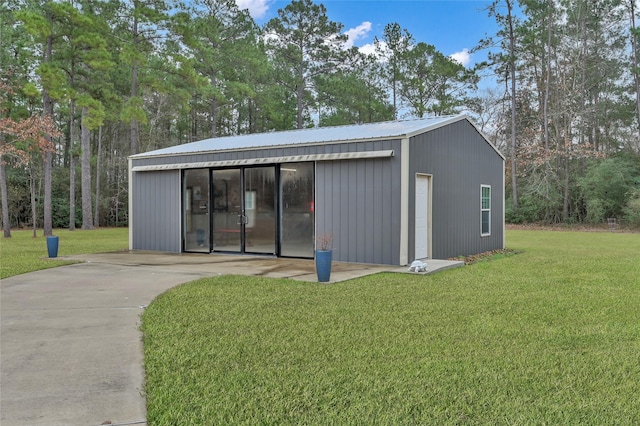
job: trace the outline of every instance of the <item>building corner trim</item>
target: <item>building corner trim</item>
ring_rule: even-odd
[[[408,263],[409,221],[409,170],[410,166],[409,161],[409,153],[410,147],[409,142],[409,138],[403,138],[401,141],[401,169],[400,192],[401,196],[400,207],[400,216],[401,220],[400,225],[400,236],[399,259],[400,265],[407,265]]]
[[[503,158],[502,167],[502,224],[502,248],[505,249],[506,247],[506,191],[504,190],[506,181],[505,161]]]
[[[128,219],[129,250],[133,250],[133,203],[132,205],[133,200],[133,196],[132,192],[133,184],[132,180],[133,174],[132,167],[132,159],[128,157],[128,211],[129,209]]]

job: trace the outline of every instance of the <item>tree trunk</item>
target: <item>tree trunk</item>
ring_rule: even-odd
[[[512,153],[511,157],[512,191],[513,208],[517,211],[519,209],[517,177],[517,141],[516,110],[516,82],[515,59],[515,37],[513,23],[512,9],[513,7],[512,0],[506,0],[509,31],[509,56],[510,54],[509,64],[511,83],[511,145]]]
[[[134,155],[138,153],[138,123],[136,119],[132,117],[130,124],[130,151],[131,155]]]
[[[90,145],[90,134],[89,129],[86,123],[86,119],[89,113],[89,109],[86,106],[82,108],[81,127],[81,185],[82,221],[82,229],[86,230],[90,229],[94,229],[93,223],[91,182]]]
[[[569,218],[569,217],[570,185],[569,167],[570,159],[565,157],[564,162],[564,180],[563,184],[564,188],[563,195],[563,223],[567,223]]]
[[[8,196],[5,165],[1,156],[0,157],[0,194],[2,198],[2,218],[4,238],[11,238],[10,223],[9,215]],[[2,137],[0,134],[0,138]]]
[[[397,76],[396,63],[394,58],[393,60],[393,66],[392,73],[393,71],[392,83],[392,87],[393,109],[393,120],[397,120],[398,119],[397,96]]]
[[[638,67],[638,53],[636,28],[635,15],[635,0],[630,0],[629,3],[630,3],[631,35],[633,62],[632,66],[635,86],[636,110],[636,117],[638,120],[637,126],[640,132],[640,79]]]
[[[75,210],[76,206],[75,205],[75,162],[73,153],[71,151],[69,158],[69,211],[69,230],[72,231],[76,229],[75,223],[76,219]]]
[[[198,99],[197,94],[192,100],[191,114],[190,114],[192,122],[191,123],[191,137],[190,142],[192,142],[198,140],[198,126],[197,103]]]
[[[95,198],[95,209],[94,226],[99,228],[99,215],[100,185],[101,163],[101,155],[102,133],[102,126],[100,126],[98,134],[97,161],[96,159],[96,175]]]
[[[217,98],[216,100],[215,96],[214,96],[211,101],[211,134],[210,138],[216,138],[217,136],[217,126],[219,110]]]
[[[73,231],[75,229],[75,166],[73,149],[75,136],[75,102],[71,99],[70,106],[70,139],[69,146],[70,144],[69,155],[69,230]]]
[[[33,232],[33,237],[36,238],[37,236],[37,216],[36,193],[36,189],[34,172],[33,168],[33,164],[30,160],[29,169],[31,201],[32,222]]]
[[[52,169],[53,153],[49,150],[45,153],[43,162],[44,186],[44,203],[43,207],[44,211],[43,236],[53,236],[52,219]]]
[[[44,170],[44,203],[43,207],[44,221],[43,225],[44,233],[43,231],[44,236],[53,236],[52,219],[52,169],[53,155],[52,151],[47,150],[44,157],[43,172]],[[53,122],[53,102],[47,90],[43,89],[43,115],[50,118]],[[47,39],[44,61],[46,63],[50,62],[51,60],[53,37],[50,35]],[[51,142],[52,138],[47,136],[48,141]]]
[[[134,115],[131,119],[130,126],[130,154],[134,155],[138,153],[138,123]],[[137,97],[138,89],[138,63],[135,57],[132,62],[131,96],[132,100]],[[133,42],[134,52],[137,52],[139,42],[138,23],[137,12],[136,14],[134,9],[133,34]],[[138,2],[134,1],[135,7],[137,10]]]
[[[303,127],[303,102],[304,90],[304,86],[301,82],[297,89],[296,97],[297,105],[297,118],[296,123],[297,125],[297,129],[302,129]]]
[[[552,32],[552,12],[551,5],[549,5],[548,26],[547,54],[546,61],[545,86],[543,109],[544,144],[544,149],[545,161],[548,161],[549,151],[549,140],[550,136],[549,127],[549,101],[550,95],[551,73],[551,54]]]
[[[571,156],[570,153],[570,140],[572,133],[572,128],[568,118],[565,120],[562,139],[562,148],[563,154],[560,161],[559,167],[562,167],[558,174],[562,177],[563,203],[562,214],[562,222],[567,223],[569,216],[569,199],[570,191],[569,184],[570,180],[569,173],[569,165]]]
[[[304,72],[304,65],[301,63],[296,71],[297,75],[296,92],[296,109],[297,107],[296,123],[297,129],[303,129],[303,115],[304,105],[303,101],[305,85]],[[302,48],[300,45],[300,49],[302,53]]]

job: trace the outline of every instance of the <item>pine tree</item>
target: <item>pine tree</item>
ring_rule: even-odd
[[[314,3],[310,0],[293,0],[289,5],[278,11],[278,16],[267,23],[264,30],[264,36],[278,75],[278,82],[293,94],[296,100],[296,128],[302,128],[309,123],[311,108],[315,105],[317,97],[316,85],[318,77],[330,75],[344,62],[345,56],[342,48],[347,37],[341,33],[342,25],[328,19],[324,5]]]
[[[410,34],[408,30],[401,28],[400,24],[396,23],[392,23],[385,26],[382,40],[376,38],[374,41],[378,55],[386,65],[382,69],[383,74],[386,79],[391,90],[394,115],[394,119],[398,119],[398,113],[400,106],[398,101],[399,95],[399,86],[402,76],[405,71],[403,67],[406,62],[406,58],[415,42],[414,37]]]

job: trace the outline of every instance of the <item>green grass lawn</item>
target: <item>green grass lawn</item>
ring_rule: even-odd
[[[408,424],[560,424],[627,425],[640,423],[640,234],[508,231],[507,246],[522,253],[431,275],[380,274],[336,284],[326,285],[256,277],[223,276],[191,282],[164,293],[149,306],[143,316],[148,421],[150,425],[279,424],[331,425]]]
[[[12,230],[10,239],[0,238],[0,279],[28,272],[60,266],[74,262],[48,258],[46,238],[42,236],[42,231],[38,231],[38,237],[33,238],[33,230]],[[128,228],[103,228],[89,231],[78,230],[74,231],[62,230],[55,230],[53,234],[59,237],[59,247],[58,256],[64,256],[77,254],[94,253],[124,250],[128,249]]]

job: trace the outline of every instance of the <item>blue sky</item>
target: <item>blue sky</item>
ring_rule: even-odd
[[[483,0],[326,0],[322,1],[314,0],[325,5],[329,19],[343,24],[345,33],[349,34],[354,45],[367,51],[375,37],[382,38],[384,26],[395,21],[412,34],[416,41],[432,44],[445,55],[451,55],[466,66],[472,66],[487,56],[481,52],[473,54],[467,53],[484,37],[495,34],[496,28],[495,21],[487,15],[486,8],[491,2]],[[289,4],[290,0],[236,0],[240,7],[248,9],[258,24],[262,25],[277,14],[277,10]]]

